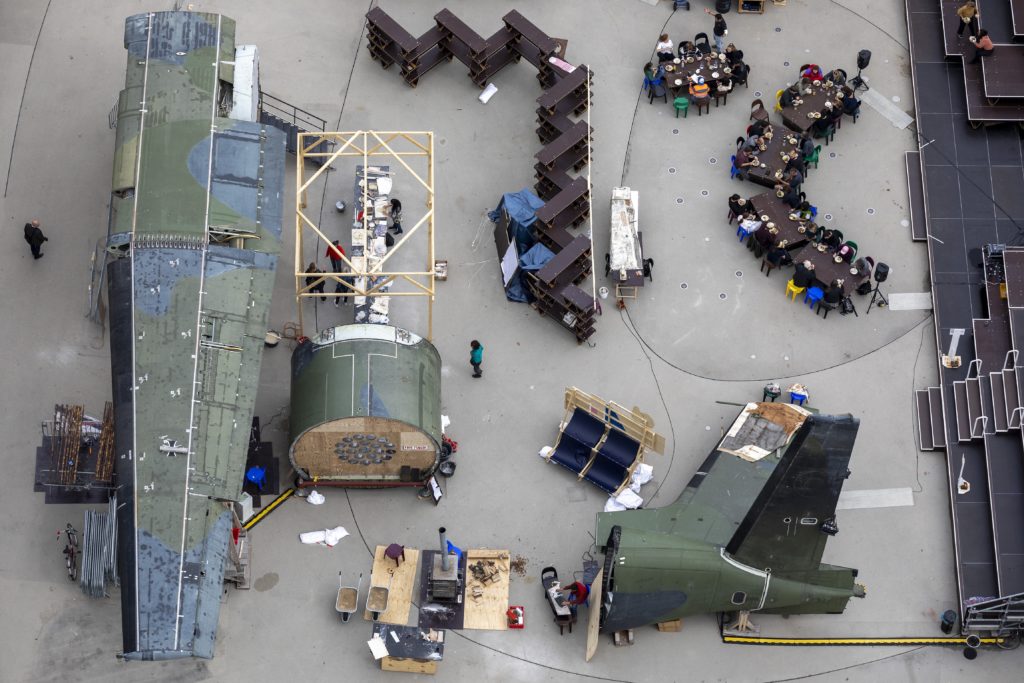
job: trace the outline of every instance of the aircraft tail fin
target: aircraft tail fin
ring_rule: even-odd
[[[828,538],[838,532],[834,514],[843,483],[849,475],[848,466],[860,421],[850,415],[836,416],[815,415],[808,418],[794,436],[778,464],[728,544],[726,551],[740,562],[758,568],[770,567],[775,574],[809,571],[818,568]]]

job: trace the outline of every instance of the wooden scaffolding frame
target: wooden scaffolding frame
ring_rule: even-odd
[[[435,290],[434,133],[421,131],[364,131],[349,132],[322,132],[298,133],[296,161],[296,203],[294,272],[299,334],[304,334],[303,300],[315,297],[416,296],[426,297],[428,306],[427,339],[432,340],[432,312]],[[350,271],[345,273],[309,273],[304,270],[303,253],[304,235],[310,231],[327,245],[333,243],[318,226],[315,218],[305,214],[308,189],[341,157],[361,157],[363,168],[371,167],[371,158],[390,157],[424,188],[426,213],[410,227],[406,227],[396,244],[381,257],[373,256],[367,247],[364,256],[351,258],[346,254],[341,259]],[[386,269],[387,263],[413,236],[426,232],[426,263],[423,271],[391,271]],[[425,157],[426,175],[413,169],[407,161],[407,157]],[[341,292],[313,292],[313,288],[328,281],[341,285]],[[317,161],[318,167],[311,173],[307,173],[306,159]],[[405,291],[384,288],[405,283],[411,287]],[[364,214],[363,227],[367,231],[372,217]],[[368,189],[363,188],[363,206],[367,205]],[[307,285],[305,280],[308,276],[321,276]],[[321,151],[331,146],[333,151]]]

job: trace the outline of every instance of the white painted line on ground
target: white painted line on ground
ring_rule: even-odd
[[[887,97],[878,92],[875,88],[864,92],[860,97],[861,101],[869,105],[899,129],[904,129],[913,122],[913,118],[897,106]]]
[[[890,310],[929,310],[933,308],[933,304],[932,297],[930,292],[911,292],[909,293],[893,293],[888,296]]]
[[[914,506],[913,491],[908,487],[903,488],[844,491],[840,494],[836,508],[838,510],[907,506]]]

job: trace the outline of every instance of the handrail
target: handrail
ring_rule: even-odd
[[[293,124],[310,132],[315,131],[326,131],[326,120],[293,105],[281,99],[268,94],[261,90],[260,93],[259,106],[261,110],[266,110],[284,120],[289,120]]]

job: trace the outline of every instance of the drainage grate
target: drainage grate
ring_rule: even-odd
[[[826,214],[825,213],[824,218],[826,221],[831,221],[834,219],[833,218],[832,214]]]
[[[677,170],[675,167],[669,167],[668,170],[669,174],[675,174]]]
[[[677,204],[681,205],[684,203],[684,199],[681,197],[677,197],[675,200]]]
[[[684,282],[682,283],[680,283],[680,288],[684,290],[688,288],[688,284]]]
[[[719,298],[722,300],[726,300],[728,297],[728,295],[724,292],[719,294]]]

